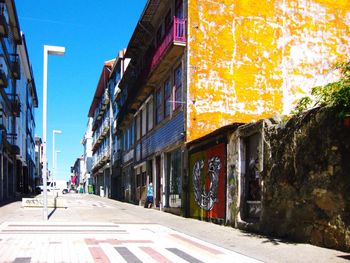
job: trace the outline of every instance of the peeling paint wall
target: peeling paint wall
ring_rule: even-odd
[[[222,126],[236,122],[246,123],[278,114],[288,114],[298,98],[309,92],[312,87],[331,81],[338,76],[329,72],[334,62],[347,60],[350,53],[350,0],[224,0],[217,1],[207,0],[188,0],[188,69],[187,142],[201,137]]]

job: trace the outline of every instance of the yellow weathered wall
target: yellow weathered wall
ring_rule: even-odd
[[[298,98],[310,91],[311,87],[323,84],[334,79],[334,74],[328,74],[334,62],[347,60],[350,53],[350,0],[344,0],[217,0],[188,0],[188,69],[187,142],[203,136],[222,126],[236,122],[250,122],[277,114],[289,113]]]

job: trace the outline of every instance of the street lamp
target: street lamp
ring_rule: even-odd
[[[46,150],[47,138],[46,140],[47,134],[47,68],[48,56],[49,54],[54,55],[58,55],[62,56],[65,52],[65,47],[53,46],[44,45],[44,52],[43,57],[44,55],[43,68],[43,133],[42,135],[43,153],[42,159],[43,163],[42,171],[43,181],[43,219],[48,221],[48,209],[47,204],[48,206],[47,193],[47,161]]]
[[[60,130],[53,130],[52,133],[53,138],[52,141],[52,178],[51,178],[53,182],[54,178],[54,174],[56,166],[55,163],[55,134],[60,134],[63,132]]]
[[[58,154],[62,152],[60,150],[56,150],[55,153],[55,168],[58,172]]]

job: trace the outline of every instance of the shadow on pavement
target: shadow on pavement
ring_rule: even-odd
[[[0,201],[0,207],[16,202],[21,201],[23,197],[24,198],[32,198],[36,196],[35,194],[30,194],[22,195],[16,194],[16,196],[12,197],[9,198],[9,199],[2,201]]]
[[[54,213],[56,210],[56,208],[54,208],[50,213],[48,216],[48,219],[50,219],[50,218]]]
[[[259,238],[264,240],[260,243],[270,243],[277,246],[278,245],[283,244],[281,243],[286,244],[296,245],[299,244],[290,240],[278,238],[273,237],[269,236],[267,236],[255,233],[245,231],[241,230],[244,234],[244,236],[250,237],[254,237]]]
[[[340,258],[342,258],[350,261],[350,254],[345,255],[337,256]]]

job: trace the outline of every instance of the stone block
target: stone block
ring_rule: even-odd
[[[44,204],[44,201],[42,197],[38,197],[34,198],[22,198],[22,207],[40,207],[42,208]],[[66,199],[62,198],[57,198],[59,197],[53,198],[54,197],[49,197],[47,201],[47,204],[48,208],[65,208],[66,206]]]

